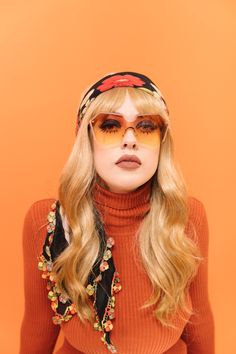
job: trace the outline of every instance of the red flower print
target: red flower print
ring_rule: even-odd
[[[104,261],[100,264],[100,271],[102,272],[108,269],[109,267],[109,266],[108,262]]]
[[[110,319],[114,319],[115,317],[115,311],[112,307],[111,309],[109,309],[107,313]]]
[[[122,287],[120,283],[118,283],[120,282],[116,283],[113,287],[114,292],[117,293],[121,290]]]
[[[113,326],[112,322],[109,320],[105,323],[104,328],[106,332],[108,332],[112,330]]]
[[[110,236],[107,240],[107,246],[108,248],[112,248],[112,247],[115,243],[114,239],[111,237]]]
[[[132,75],[127,74],[125,75],[115,75],[111,77],[104,80],[101,85],[96,88],[102,92],[114,87],[128,86],[132,86],[134,85],[138,86],[142,86],[145,82],[141,80],[141,79],[137,77]]]
[[[76,312],[76,307],[74,303],[73,302],[70,306],[70,312],[71,314],[75,314]]]

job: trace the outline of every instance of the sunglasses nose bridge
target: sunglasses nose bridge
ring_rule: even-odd
[[[133,121],[127,121],[127,120],[123,118],[122,120],[123,132],[123,136],[125,135],[128,130],[129,132],[129,129],[132,129],[134,134],[136,135],[136,129],[135,129],[137,122],[137,120]]]
[[[123,145],[136,146],[138,143],[138,139],[135,130],[135,128],[131,126],[130,126],[126,128],[123,133],[122,136],[121,144]]]
[[[133,134],[135,137],[136,139],[136,133],[135,126],[133,125],[127,124],[127,125],[124,129],[122,136],[123,137],[127,134],[125,133],[132,131],[129,129],[132,129]]]

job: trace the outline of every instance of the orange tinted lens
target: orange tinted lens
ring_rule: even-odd
[[[98,142],[104,145],[114,145],[119,144],[122,140],[127,128],[132,126],[134,129],[134,133],[139,143],[144,144],[150,146],[155,146],[159,144],[160,138],[160,129],[163,123],[160,116],[156,115],[139,115],[134,122],[128,122],[123,116],[112,113],[100,113],[94,120],[92,124],[94,133],[96,138]]]

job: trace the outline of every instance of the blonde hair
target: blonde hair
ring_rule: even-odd
[[[184,180],[179,168],[174,162],[173,149],[173,142],[170,129],[168,129],[165,140],[160,147],[158,167],[153,177],[150,210],[143,220],[135,236],[137,240],[136,244],[140,257],[139,261],[150,280],[152,285],[152,295],[141,308],[146,308],[154,305],[154,316],[165,326],[176,327],[171,324],[170,316],[180,309],[191,315],[194,313],[188,305],[186,298],[188,288],[197,271],[199,264],[202,259],[200,250],[195,242],[185,234],[185,228],[188,218],[188,194]],[[61,292],[67,294],[76,306],[78,316],[83,323],[86,318],[92,323],[94,319],[86,290],[88,276],[99,254],[99,238],[96,232],[91,191],[96,183],[96,173],[93,161],[93,151],[88,126],[90,120],[100,111],[115,111],[123,102],[127,90],[128,91],[139,113],[157,113],[167,119],[167,114],[156,98],[144,91],[129,87],[118,87],[100,94],[89,106],[82,121],[71,152],[61,174],[59,182],[58,195],[61,207],[70,227],[71,237],[70,244],[57,258],[54,262],[52,271],[55,274],[57,285]]]

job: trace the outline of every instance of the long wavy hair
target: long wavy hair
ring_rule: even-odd
[[[192,280],[197,273],[198,266],[203,258],[197,243],[185,233],[185,229],[189,214],[188,209],[188,194],[186,185],[178,164],[174,160],[173,139],[169,128],[164,142],[160,144],[158,167],[152,178],[152,190],[150,200],[150,210],[142,221],[136,235],[136,243],[141,263],[152,284],[152,295],[140,308],[146,308],[154,305],[154,316],[165,326],[176,328],[171,322],[171,315],[175,314],[177,310],[182,310],[191,316],[194,312],[186,299],[187,291]],[[162,106],[157,98],[143,91],[130,87],[117,87],[102,93],[92,102],[83,118],[71,152],[59,178],[58,198],[60,202],[63,214],[66,218],[70,229],[70,245],[55,259],[52,270],[56,279],[57,285],[61,292],[68,295],[77,308],[77,315],[83,323],[86,318],[93,324],[94,318],[86,290],[88,276],[99,254],[99,238],[96,230],[94,216],[94,206],[91,192],[98,177],[94,168],[92,139],[89,127],[89,121],[101,111],[115,112],[123,102],[127,90],[130,95],[139,113],[157,113],[164,117],[168,118]]]

